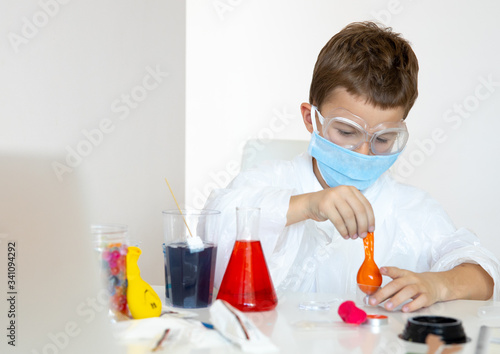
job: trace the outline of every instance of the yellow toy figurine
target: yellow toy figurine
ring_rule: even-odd
[[[160,316],[162,306],[160,298],[150,285],[141,278],[139,268],[137,262],[142,251],[136,247],[128,247],[128,251],[126,259],[127,281],[128,281],[127,294],[127,300],[129,309],[131,314],[134,319],[141,319]]]

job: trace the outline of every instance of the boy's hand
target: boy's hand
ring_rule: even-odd
[[[408,300],[414,300],[402,306],[402,312],[413,312],[423,307],[427,307],[439,301],[444,301],[447,297],[444,293],[447,289],[443,281],[442,273],[436,272],[431,272],[417,273],[395,267],[380,267],[381,274],[391,277],[393,280],[369,298],[369,304],[375,306],[388,299],[384,306],[386,310],[393,310]]]
[[[414,300],[402,306],[402,312],[410,312],[415,311],[423,307],[427,307],[439,301],[446,301],[458,299],[487,300],[493,295],[494,283],[492,278],[480,265],[471,263],[462,263],[449,270],[440,272],[430,272],[416,273],[395,267],[382,267],[380,270],[382,275],[390,276],[393,280],[370,297],[369,304],[375,306],[388,299],[384,306],[388,310],[393,310],[406,301],[412,299]]]
[[[323,221],[330,220],[334,225],[344,239],[361,237],[362,238],[366,237],[367,232],[373,232],[375,228],[375,217],[371,205],[361,192],[353,186],[339,186],[334,188],[328,188],[317,192],[293,196],[290,201],[290,206],[287,215],[287,225],[307,219],[311,219],[317,221]]]

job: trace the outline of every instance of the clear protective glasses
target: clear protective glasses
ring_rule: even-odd
[[[355,150],[365,142],[369,142],[371,151],[375,155],[391,155],[396,154],[402,151],[406,145],[409,135],[405,122],[402,120],[398,122],[386,122],[378,124],[374,127],[370,127],[364,119],[354,114],[343,108],[336,108],[329,113],[329,117],[324,118],[316,107],[312,106],[313,110],[317,111],[320,122],[322,126],[323,137],[335,144],[350,150]]]

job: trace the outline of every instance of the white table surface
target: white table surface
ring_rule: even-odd
[[[470,341],[462,346],[462,353],[475,353],[479,332],[481,325],[500,327],[500,316],[487,318],[478,316],[478,309],[484,306],[500,306],[500,302],[463,300],[438,303],[430,307],[412,313],[390,312],[380,307],[362,307],[369,314],[383,314],[388,316],[389,324],[378,327],[373,327],[365,325],[355,326],[345,325],[337,314],[338,305],[346,299],[337,299],[327,294],[286,294],[279,297],[278,305],[274,311],[246,314],[273,343],[280,349],[280,353],[292,354],[339,353],[427,353],[426,345],[406,342],[398,337],[403,331],[406,322],[410,317],[424,315],[436,315],[456,318],[462,321],[466,334]],[[314,300],[322,301],[333,300],[329,310],[304,310],[299,308],[300,302]],[[239,349],[231,344],[223,349],[211,349],[190,351],[188,347],[179,352],[207,354],[212,353],[240,353]],[[198,314],[198,320],[210,323],[209,309],[188,309]],[[500,353],[500,344],[490,343],[486,353]],[[165,303],[164,287],[156,286],[154,288]]]

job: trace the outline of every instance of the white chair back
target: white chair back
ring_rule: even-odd
[[[249,139],[243,149],[241,167],[241,171],[250,169],[267,160],[290,160],[301,153],[306,152],[310,141],[302,140],[271,140]]]

